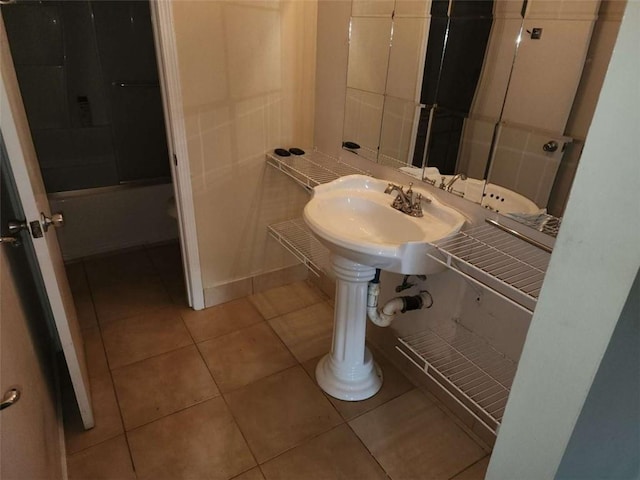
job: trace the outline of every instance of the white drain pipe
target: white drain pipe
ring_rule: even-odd
[[[433,305],[433,300],[429,292],[423,290],[419,295],[411,296],[395,297],[387,302],[382,308],[378,308],[378,299],[380,291],[379,274],[376,278],[368,284],[367,311],[368,318],[376,325],[382,327],[388,327],[398,313],[405,313],[406,311],[429,308]]]

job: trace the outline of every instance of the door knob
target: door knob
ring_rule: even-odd
[[[8,244],[17,247],[21,245],[21,242],[16,238],[12,236],[8,236],[4,237],[0,237],[0,243],[3,244]]]
[[[7,222],[8,236],[4,236],[0,237],[0,243],[5,244],[9,244],[15,247],[21,246],[20,233],[23,229],[28,231],[28,226],[25,220],[10,220]]]
[[[546,152],[556,152],[559,146],[557,142],[553,140],[552,140],[543,145],[543,150]]]
[[[20,391],[16,388],[12,388],[6,392],[0,403],[0,411],[14,404],[19,400],[20,396]]]
[[[23,230],[28,230],[28,226],[26,222],[25,221],[15,220],[11,220],[7,222],[7,225],[10,235],[16,235]]]
[[[64,218],[62,212],[58,212],[51,215],[51,217],[47,217],[44,213],[41,213],[41,221],[43,225],[44,230],[46,233],[51,226],[58,228],[64,226]]]

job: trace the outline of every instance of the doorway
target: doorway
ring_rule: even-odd
[[[177,242],[179,234],[176,219],[170,217],[173,190],[149,3],[149,1],[125,1],[37,2],[19,2],[2,7],[2,13],[38,160],[52,210],[64,210],[66,225],[58,234],[65,261],[72,261],[83,257],[158,243]]]

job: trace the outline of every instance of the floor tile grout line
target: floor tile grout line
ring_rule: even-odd
[[[493,448],[473,431],[472,427],[469,426],[450,409],[447,404],[430,391],[427,386],[416,382],[410,377],[403,374],[404,377],[418,390],[433,403],[433,405],[443,412],[460,430],[484,451],[490,456]],[[387,361],[392,365],[402,374],[402,368],[392,360],[385,350],[374,345],[375,348],[380,355],[384,356]]]
[[[71,453],[67,452],[66,457],[68,459],[73,456],[83,453],[95,447],[97,447],[120,436],[125,436],[125,430],[116,434],[110,436],[94,444],[85,447]],[[128,449],[128,443],[127,446]],[[126,438],[125,441],[126,443]]]
[[[257,467],[259,464],[257,458],[250,445],[246,436],[229,405],[227,400],[221,390],[219,389],[220,393],[220,397],[224,403],[226,409],[233,421],[233,422],[241,436],[247,449],[251,455]],[[204,358],[201,351],[198,348],[198,351],[210,374],[213,379],[213,375],[210,370],[209,367]]]
[[[229,478],[228,480],[236,480],[245,474],[257,468],[258,468],[264,479],[264,475],[258,464],[255,465]]]
[[[86,264],[84,259],[80,259],[80,263],[82,268],[83,278],[85,284],[88,290],[93,312],[94,313],[102,350],[107,364],[107,368],[118,410],[122,431],[117,434],[97,443],[67,455],[67,459],[71,455],[75,455],[113,439],[118,437],[119,435],[123,435],[134,475],[137,477],[137,474],[129,440],[127,428],[125,428],[123,414],[113,376],[113,371],[120,367],[112,369],[107,355],[102,332],[103,326],[100,322],[100,319],[96,308],[94,294],[94,288],[89,281]],[[201,403],[216,397],[214,396],[197,403]],[[149,259],[155,270],[157,271],[157,269],[150,258]],[[170,298],[169,292],[165,292],[169,298]],[[185,327],[190,336],[190,333],[185,324]],[[181,349],[179,348],[170,351],[175,351]],[[218,388],[218,390],[221,397],[222,395]],[[145,248],[148,258],[149,255]],[[184,325],[184,320],[180,317],[183,322]],[[191,338],[194,346],[193,338]],[[187,346],[180,348],[186,348]],[[163,288],[165,288],[163,283]],[[213,380],[215,385],[215,380]]]
[[[125,367],[166,354],[175,352],[192,346],[195,347],[197,352],[201,356],[200,352],[196,345],[190,332],[184,323],[182,316],[178,315],[179,316],[193,343],[189,345],[184,346],[156,355],[113,369],[112,371],[109,366],[113,386],[123,426],[123,431],[134,472],[137,476],[134,459],[129,440],[129,433],[150,424],[163,419],[167,417],[214,399],[218,397],[222,397],[222,393],[215,382],[215,379],[211,378],[219,394],[196,402],[186,407],[177,410],[145,423],[128,430],[125,426],[119,399],[113,378],[113,371]],[[204,362],[210,377],[211,374],[205,362]]]
[[[267,291],[289,286],[290,284],[283,285],[269,289],[243,297],[248,299],[248,300],[259,313],[268,321],[301,310],[308,308],[317,304],[325,302],[328,297],[323,291],[307,279],[292,283],[303,283],[320,297],[320,299],[302,307],[293,309],[293,310],[281,313],[279,312],[274,315],[267,318],[259,308],[251,299],[251,298],[262,294]],[[269,305],[271,306],[272,301],[268,301]],[[273,311],[277,310],[274,306]]]
[[[429,389],[425,386],[415,386],[423,395],[427,396],[427,393],[433,398],[432,403],[471,440],[490,456],[492,448],[473,431],[472,427],[466,425],[464,421],[457,416],[445,403],[429,391]],[[424,388],[428,391],[425,393]],[[489,451],[486,451],[488,447]]]
[[[354,430],[350,423],[355,420],[376,410],[396,399],[411,392],[415,390],[420,390],[415,386],[409,390],[393,397],[380,404],[349,419],[344,418],[338,409],[339,414],[344,420],[343,424],[346,424],[352,432],[358,439],[358,440],[363,446],[369,454],[380,467],[387,477],[391,479],[391,476],[382,465],[377,458],[369,449],[364,442]],[[316,381],[306,369],[305,371],[312,381]],[[329,396],[323,391],[322,393],[326,396]]]
[[[125,367],[162,355],[177,351],[191,346],[191,345],[187,345],[156,355],[125,365],[116,368],[112,370],[107,357],[107,365],[109,369],[111,379],[119,409],[121,422],[123,425],[123,432],[117,435],[91,446],[86,448],[92,448],[116,437],[121,434],[124,434],[128,449],[131,461],[135,472],[135,465],[133,462],[130,446],[128,442],[128,433],[136,430],[144,426],[167,417],[216,398],[220,396],[241,434],[254,460],[256,466],[264,476],[264,473],[261,466],[285,454],[290,451],[303,445],[313,440],[318,437],[334,430],[346,423],[352,433],[357,437],[359,441],[365,448],[370,455],[390,479],[390,476],[378,461],[378,459],[371,453],[363,442],[350,425],[350,422],[385,405],[403,394],[397,395],[376,406],[370,410],[357,415],[347,420],[327,398],[326,399],[339,416],[342,421],[338,424],[331,427],[325,431],[311,436],[297,443],[286,450],[268,459],[261,463],[259,463],[252,450],[230,407],[226,400],[225,395],[264,379],[274,376],[283,372],[284,371],[300,366],[305,373],[317,387],[317,384],[311,373],[304,368],[301,361],[296,357],[275,329],[271,325],[270,321],[282,316],[294,313],[322,302],[315,302],[311,304],[276,316],[270,319],[266,319],[263,317],[262,321],[265,321],[269,326],[271,332],[275,335],[279,342],[291,355],[295,362],[295,364],[284,369],[253,381],[248,384],[228,392],[223,392],[218,388],[219,394],[199,401],[191,405],[136,427],[128,431],[124,429],[124,423],[120,407],[120,403],[115,388],[115,383],[113,380],[113,372]],[[199,344],[215,338],[219,338],[253,327],[260,323],[258,322],[250,325],[217,337],[211,337],[198,342],[196,342],[183,317],[180,313],[178,313],[192,341],[192,345],[196,346],[196,348],[208,371],[216,387],[215,379],[202,353],[198,347]],[[485,454],[485,455],[460,471],[453,476],[458,475],[485,459],[489,455]],[[434,397],[436,406],[450,417],[448,410],[442,407],[444,404],[436,397]],[[102,330],[103,326],[98,322],[98,328],[103,350],[106,356],[102,334]],[[95,304],[93,300],[93,292],[91,288],[90,289],[92,304],[95,313]],[[254,466],[243,472],[238,473],[233,478],[243,474],[256,467]],[[476,444],[475,438],[468,434],[466,430],[462,429]],[[87,449],[82,449],[70,455],[75,455],[86,450]],[[417,388],[418,387],[411,382],[414,388],[408,391],[410,391]],[[163,280],[163,286],[166,291],[166,286]],[[258,309],[250,302],[255,309]],[[157,268],[155,263],[153,268]],[[326,398],[326,393],[322,392]],[[402,374],[401,370],[398,371]],[[404,392],[405,394],[409,392]]]
[[[344,416],[331,401],[329,397],[334,398],[320,388],[321,391],[338,412],[338,413],[344,420],[346,424],[381,407],[403,395],[408,393],[413,390],[417,390],[419,388],[413,384],[408,378],[404,376],[400,370],[397,371],[413,386],[408,391],[401,393],[390,398],[370,409],[362,412],[350,418],[345,418]],[[309,373],[303,366],[303,369],[312,381],[317,385],[315,374]],[[341,400],[336,398],[336,400],[341,401]],[[313,359],[307,360],[309,361]]]
[[[319,304],[326,303],[322,300],[308,304],[300,308],[296,308],[292,310],[282,313],[277,313],[276,315],[266,318],[262,312],[261,313],[256,305],[251,302],[255,309],[256,308],[266,321],[271,321],[284,316],[312,307]],[[242,297],[245,298],[247,297]]]
[[[212,372],[202,353],[189,328],[185,320],[182,315],[178,314],[181,320],[183,325],[187,331],[199,356],[203,362],[206,369],[209,374],[211,379],[219,392],[220,396],[222,396],[222,392],[218,385]]]
[[[301,367],[304,372],[304,367],[294,358],[297,363],[284,368],[276,372],[271,373],[262,377],[256,379],[247,384],[241,386],[233,389],[226,392],[220,392],[224,395],[229,395],[258,382],[264,380],[271,378],[284,372],[298,367]],[[335,409],[335,407],[331,406]]]
[[[98,325],[98,332],[103,353],[107,364],[107,368],[118,410],[122,432],[127,448],[132,469],[137,478],[137,476],[135,464],[131,450],[128,437],[126,434],[126,430],[120,401],[113,376],[113,371],[111,367],[104,342],[102,328],[100,324],[93,296],[93,290],[89,284],[87,275],[87,285],[89,289],[92,305],[95,312]],[[82,264],[86,276],[86,268],[83,260]]]
[[[485,458],[490,457],[490,454],[487,454],[465,467],[450,477],[449,478],[448,480],[454,480],[456,476],[457,476],[469,470],[477,464],[484,460]]]
[[[127,448],[132,468],[134,473],[137,477],[136,467],[132,452],[127,429],[126,429],[119,396],[117,391],[113,374],[114,371],[120,368],[138,363],[136,362],[118,367],[112,368],[105,348],[102,329],[103,331],[104,325],[100,321],[94,299],[94,289],[89,282],[84,260],[82,262],[87,284],[89,290],[93,308],[96,316],[97,324],[103,351],[106,360],[112,387],[118,408],[122,430]],[[183,346],[164,353],[168,353],[179,350],[179,349],[189,347],[187,346]],[[133,316],[107,322],[110,323],[129,318],[133,318],[135,315]],[[153,357],[154,356],[140,360],[140,362]],[[159,307],[158,310],[166,307]],[[171,297],[166,291],[168,297]],[[152,264],[154,263],[149,259]],[[160,280],[162,282],[161,277]]]
[[[293,450],[302,446],[307,443],[308,443],[345,425],[346,425],[346,422],[342,422],[336,425],[335,425],[324,431],[310,436],[289,447],[285,450],[263,461],[263,462],[258,465],[262,466],[277,459]]]
[[[247,439],[245,434],[242,430],[239,424],[222,391],[218,386],[213,375],[209,366],[200,349],[194,339],[191,333],[186,324],[185,320],[180,316],[183,323],[193,341],[197,351],[201,358],[220,394],[220,397],[224,403],[226,409],[233,421],[233,422],[241,436],[247,449],[251,455],[257,467],[259,464],[255,454],[252,449]],[[239,475],[245,472],[241,472]]]
[[[265,376],[255,380],[247,384],[227,392],[223,392],[222,396],[232,393],[255,383],[282,373],[282,372],[299,367],[300,367],[305,374],[310,377],[308,373],[303,366],[283,340],[271,325],[268,319],[263,319],[272,332],[293,358],[296,364]],[[313,436],[307,438],[299,442],[273,457],[268,459],[261,463],[257,463],[258,467],[266,463],[273,460],[295,448],[296,448],[307,442],[336,428],[347,423],[340,413],[330,401],[325,397],[326,401],[335,412],[341,420],[339,424],[332,427],[325,431]],[[317,302],[295,310],[272,318],[275,318],[305,309],[320,302]],[[317,384],[314,378],[310,378],[319,391],[324,395],[324,393]],[[235,416],[230,408],[229,410],[237,424]],[[245,441],[244,432],[242,432]],[[264,473],[260,467],[261,472]]]
[[[389,479],[392,479],[391,475],[384,467],[377,458],[360,437],[350,424],[348,420],[346,423],[347,426],[363,447],[373,459],[376,463]]]
[[[293,310],[287,313],[279,315],[270,319],[264,319],[272,331],[285,347],[287,350],[298,363],[301,367],[303,362],[300,361],[294,353],[292,349],[286,343],[277,331],[272,325],[271,322],[286,315],[289,315],[311,307],[323,302],[317,302],[298,309]],[[315,382],[315,378],[311,380]],[[306,371],[304,367],[301,368]],[[297,344],[291,344],[296,346]],[[304,362],[311,360],[309,359]]]
[[[196,346],[196,344],[188,344],[190,345],[185,345],[174,348],[161,353],[156,354],[134,361],[134,362],[114,367],[114,368],[109,367],[111,372],[116,372],[124,368],[130,367],[155,358],[177,352],[177,351],[189,348],[189,347]]]
[[[129,364],[116,367],[112,369],[105,351],[105,357],[107,357],[107,364],[109,369],[113,387],[116,398],[123,427],[123,431],[127,444],[131,460],[135,472],[135,465],[128,440],[128,433],[137,429],[166,417],[200,404],[218,397],[218,396],[222,397],[228,410],[242,435],[245,442],[258,466],[260,466],[243,433],[224,396],[225,393],[230,393],[238,389],[223,393],[218,387],[219,395],[204,399],[189,406],[173,412],[131,429],[127,430],[124,426],[124,422],[120,405],[120,402],[115,387],[115,383],[113,379],[113,372],[118,370],[156,357],[174,352],[181,349],[186,349],[192,345],[186,345],[175,349],[145,358]],[[288,369],[300,366],[304,372],[305,371],[300,361],[295,356],[277,333],[271,326],[267,320],[260,314],[263,320],[268,326],[270,330],[275,336],[279,343],[289,352],[295,363],[296,364],[257,380],[256,381],[264,379],[282,372]],[[196,342],[183,317],[183,316],[178,313],[178,315],[183,323],[192,341],[204,363],[214,383],[217,388],[217,383],[216,383],[212,373],[197,344],[204,342]],[[287,313],[292,313],[312,306],[319,302],[313,303]],[[257,323],[246,327],[240,328],[231,334],[254,326],[261,322],[255,322]],[[336,412],[342,421],[340,425],[346,423],[337,410]],[[102,325],[98,324],[102,341]],[[336,408],[329,402],[328,402],[334,410]],[[300,446],[301,442],[293,447]],[[244,386],[250,385],[253,382]],[[104,341],[103,343],[103,350],[104,348]],[[253,304],[253,307],[257,309]],[[307,441],[311,439],[310,437]],[[216,338],[223,337],[221,336]]]
[[[243,326],[235,330],[216,336],[206,338],[202,340],[196,341],[192,334],[195,344],[198,345],[210,341],[214,340],[218,340],[222,338],[248,329],[257,325],[261,323],[265,323],[269,324],[267,320],[262,319],[262,320],[256,322],[250,325]],[[191,335],[191,332],[185,322],[185,324]]]
[[[230,394],[264,379],[269,378],[297,366],[302,366],[299,362],[294,356],[290,354],[295,363],[295,364],[284,367],[277,371],[273,372],[261,377],[255,379],[246,384],[236,387],[224,392],[220,389],[221,394]],[[199,342],[196,346],[206,365],[211,375],[215,379],[213,373],[210,368],[208,363],[204,358],[202,352],[199,347],[200,344],[206,342]],[[252,326],[258,325],[257,323]],[[287,352],[289,352],[287,348]]]
[[[276,331],[268,320],[266,322],[276,336],[281,342],[287,350],[297,363],[318,389],[325,397],[327,401],[331,406],[336,413],[346,422],[346,420],[340,412],[326,396],[326,393],[321,389],[317,383],[316,379],[310,375],[304,367],[302,362],[297,358],[293,352]],[[299,311],[309,307],[304,307],[295,311]],[[310,361],[310,359],[306,361]]]
[[[147,421],[128,430],[125,427],[124,434],[128,434],[158,421],[162,420],[175,414],[183,412],[191,408],[202,404],[215,399],[222,397],[221,393],[199,400],[187,406],[181,408],[165,415],[159,417],[152,420]]]
[[[247,440],[245,435],[240,426],[233,411],[230,407],[225,396],[255,383],[282,373],[282,372],[299,367],[308,375],[302,364],[295,356],[286,344],[270,324],[268,319],[264,318],[264,316],[252,302],[250,302],[262,317],[264,321],[278,340],[285,348],[289,353],[296,363],[293,365],[255,380],[247,384],[227,392],[221,392],[221,395],[224,399],[226,405],[241,433],[258,467],[263,464],[274,459],[290,450],[299,446],[306,442],[335,428],[346,423],[340,414],[330,401],[326,400],[327,402],[336,413],[341,420],[340,424],[333,427],[326,431],[312,437],[310,437],[295,445],[275,456],[261,463],[259,463]],[[317,302],[310,305],[295,309],[290,312],[272,318],[275,318],[307,308],[321,302]],[[256,325],[255,324],[248,327],[247,326],[230,333],[234,333]],[[323,393],[315,381],[314,380],[314,385]],[[261,473],[264,475],[260,467]],[[209,367],[205,360],[208,369]],[[216,338],[221,338],[221,336]],[[241,297],[245,298],[249,297]]]
[[[347,421],[346,423],[370,454],[381,467],[388,477],[393,480],[393,478],[390,473],[386,470],[378,460],[374,453],[370,451],[370,450],[351,425],[351,422],[363,416],[372,412],[398,398],[418,390],[422,394],[424,394],[420,388],[414,385],[412,389],[385,402],[370,410]],[[465,471],[488,456],[490,456],[479,443],[458,425],[453,422],[467,437],[484,451],[485,455],[465,467],[450,477],[448,477],[448,480],[453,480],[454,477]],[[432,405],[426,407],[426,410],[433,410],[434,408],[439,410],[451,421],[447,412],[442,411],[437,402],[432,402]]]

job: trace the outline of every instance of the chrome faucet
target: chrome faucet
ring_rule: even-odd
[[[413,183],[409,183],[409,189],[405,193],[402,186],[389,183],[384,192],[386,194],[391,194],[393,191],[397,191],[397,195],[391,205],[393,208],[411,216],[418,217],[422,217],[423,215],[421,203],[423,199],[420,193],[416,194],[414,201],[414,193],[412,189]],[[428,198],[424,200],[429,204],[431,200]]]
[[[452,191],[452,187],[455,182],[459,179],[463,180],[463,181],[467,179],[467,178],[466,174],[462,173],[458,173],[450,179],[450,180],[445,186],[443,181],[440,187],[450,192]]]

